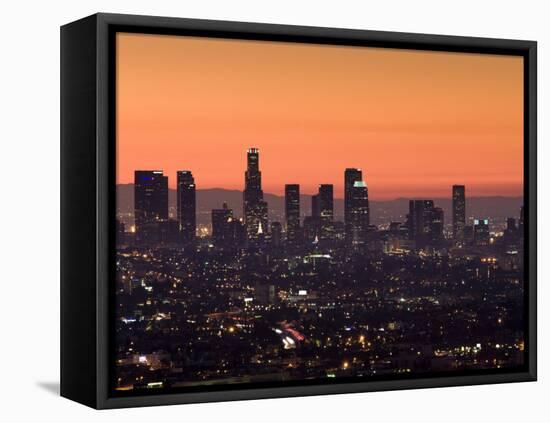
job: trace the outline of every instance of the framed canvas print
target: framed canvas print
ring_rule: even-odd
[[[105,14],[97,14],[61,27],[61,254],[61,395],[96,408],[108,408],[536,380],[536,42]]]

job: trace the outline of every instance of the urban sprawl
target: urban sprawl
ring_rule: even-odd
[[[158,170],[135,170],[133,227],[129,228],[117,217],[116,281],[115,366],[113,386],[116,390],[152,390],[226,384],[314,380],[371,379],[518,367],[524,365],[523,207],[503,225],[494,225],[490,216],[465,217],[467,201],[465,185],[449,186],[452,199],[451,223],[446,225],[443,210],[431,199],[411,200],[405,221],[371,225],[368,189],[361,169],[349,168],[344,171],[344,220],[335,220],[333,185],[323,183],[311,198],[310,213],[303,217],[299,184],[285,184],[285,213],[283,221],[269,221],[268,206],[262,190],[259,149],[250,148],[247,152],[242,216],[238,216],[221,198],[219,209],[211,210],[211,228],[204,230],[197,229],[195,180],[191,170],[177,171],[176,216],[168,216],[168,177]]]

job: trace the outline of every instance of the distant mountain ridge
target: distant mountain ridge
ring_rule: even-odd
[[[520,208],[523,204],[523,197],[514,197],[492,196],[490,197],[467,197],[467,216],[488,217],[501,220],[506,218],[519,216]],[[215,188],[197,190],[197,220],[199,224],[210,224],[211,210],[221,208],[225,201],[238,217],[242,216],[242,191]],[[404,221],[408,208],[409,198],[399,198],[392,200],[382,201],[370,200],[371,223],[376,224],[388,223],[390,221]],[[134,184],[120,184],[116,186],[117,204],[117,212],[126,215],[125,223],[131,223],[134,209]],[[284,221],[284,197],[264,192],[264,198],[267,202],[269,207],[269,220]],[[451,222],[452,200],[448,198],[432,198],[436,205],[443,208],[446,222]],[[301,215],[305,216],[311,214],[311,195],[301,195]],[[334,199],[335,220],[343,220],[344,199]],[[169,189],[169,206],[171,214],[175,214],[176,202],[176,190]]]

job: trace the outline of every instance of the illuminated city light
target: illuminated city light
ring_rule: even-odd
[[[384,204],[368,204],[368,188],[362,170],[349,167],[343,174],[344,202],[337,206],[332,184],[321,184],[305,205],[299,184],[285,184],[284,209],[265,200],[257,148],[248,149],[241,215],[239,206],[232,210],[220,196],[215,209],[207,211],[192,207],[169,205],[169,214],[153,206],[151,222],[130,223],[137,213],[120,213],[123,242],[117,243],[116,270],[116,390],[164,387],[162,380],[170,381],[170,388],[241,381],[290,380],[321,378],[387,376],[424,371],[449,371],[521,366],[525,344],[509,321],[522,312],[523,250],[521,237],[514,230],[520,220],[505,222],[502,217],[466,218],[465,186],[453,185],[450,213],[437,205],[439,200],[410,200],[399,213]],[[194,200],[194,189],[200,189],[200,181],[190,182],[191,171],[181,171],[179,194],[186,188],[189,200]],[[145,193],[167,198],[167,176],[158,170],[152,180],[160,184]],[[184,241],[179,238],[184,224],[191,239]],[[483,307],[471,298],[479,292]],[[426,344],[435,337],[439,345]],[[150,203],[140,203],[145,210]]]

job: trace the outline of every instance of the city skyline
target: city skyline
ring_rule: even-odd
[[[523,143],[522,59],[504,56],[346,47],[335,49],[325,46],[178,37],[119,34],[117,101],[117,183],[131,183],[133,170],[161,168],[169,175],[182,168],[192,169],[202,188],[241,189],[242,181],[239,171],[242,164],[241,155],[249,145],[255,145],[265,153],[262,172],[267,183],[262,187],[266,193],[284,195],[283,176],[300,185],[303,194],[314,194],[319,183],[334,183],[336,199],[344,197],[338,169],[349,167],[367,169],[371,199],[382,200],[400,197],[446,197],[447,186],[457,183],[468,185],[470,196],[521,196],[523,185]],[[221,62],[235,70],[220,80],[215,72]],[[312,75],[311,63],[326,63],[320,75]],[[184,48],[187,55],[167,55]],[[450,79],[433,77],[441,73]],[[170,188],[175,188],[175,182],[171,177]],[[355,64],[346,70],[345,62]],[[156,149],[147,148],[153,141]],[[257,64],[250,60],[258,56]],[[224,185],[218,184],[223,175]]]
[[[314,196],[318,194],[318,190],[321,185],[330,185],[334,187],[333,196],[334,200],[346,200],[346,195],[347,173],[350,171],[356,172],[359,176],[357,180],[365,182],[365,187],[370,190],[370,185],[365,181],[363,181],[363,168],[345,168],[344,179],[336,183],[318,183],[313,191],[303,192],[303,188],[300,183],[288,182],[284,182],[282,192],[273,192],[262,190],[262,194],[274,195],[284,198],[287,185],[295,185],[299,187],[300,195]],[[170,177],[162,167],[143,169],[135,169],[132,181],[125,183],[117,183],[117,185],[136,185],[135,172],[157,172],[164,175],[167,179],[167,188],[177,193],[178,191],[178,182],[175,187],[170,184],[171,179],[178,181],[181,173],[185,174],[189,173],[192,180],[193,188],[198,191],[203,190],[222,190],[244,192],[246,188],[243,184],[241,187],[229,188],[225,188],[221,185],[212,187],[201,187],[200,180],[196,185],[192,170],[180,170],[181,168],[175,171],[175,177]],[[374,201],[391,201],[399,199],[409,199],[413,200],[428,197],[435,199],[440,199],[449,198],[448,187],[450,186],[446,186],[446,191],[439,196],[423,195],[407,196],[398,194],[396,198],[380,199],[374,199]],[[497,193],[489,193],[486,195],[468,195],[469,198],[473,198],[510,197],[510,198],[523,197],[523,191],[512,195],[500,195]],[[453,198],[455,188],[460,187],[465,188],[464,184],[451,183],[452,188],[451,199]],[[347,220],[347,212],[344,210],[344,220]],[[259,151],[261,149],[254,147],[250,147],[247,151],[251,148]],[[369,199],[373,201],[369,192]],[[356,180],[351,179],[353,183]]]
[[[344,175],[345,195],[343,221],[336,218],[334,204],[334,184],[319,184],[317,193],[310,197],[310,207],[301,204],[300,184],[285,184],[284,217],[273,220],[269,213],[270,205],[264,198],[260,160],[260,149],[250,146],[246,153],[246,164],[242,194],[242,216],[237,215],[224,198],[222,208],[211,208],[211,233],[200,232],[227,246],[233,243],[237,245],[256,246],[277,240],[278,245],[285,237],[285,246],[292,248],[308,242],[345,240],[346,248],[365,248],[368,240],[382,228],[371,224],[371,213],[369,203],[369,190],[361,169],[345,168]],[[194,244],[197,236],[197,188],[192,170],[177,170],[176,219],[171,218],[169,211],[169,177],[160,170],[134,170],[134,224],[130,232],[135,233],[135,243],[148,245],[152,243],[190,245]],[[483,244],[489,242],[491,213],[466,218],[466,185],[452,184],[451,189],[451,212],[447,219],[450,230],[446,232],[445,211],[432,199],[409,199],[409,207],[405,222],[390,219],[384,222],[390,230],[406,234],[408,239],[418,248],[443,244],[450,240],[457,246],[465,245],[469,242],[478,242],[481,235]],[[117,221],[117,227],[123,238],[126,230],[125,224]],[[515,219],[509,216],[506,222],[506,227],[515,226]]]

